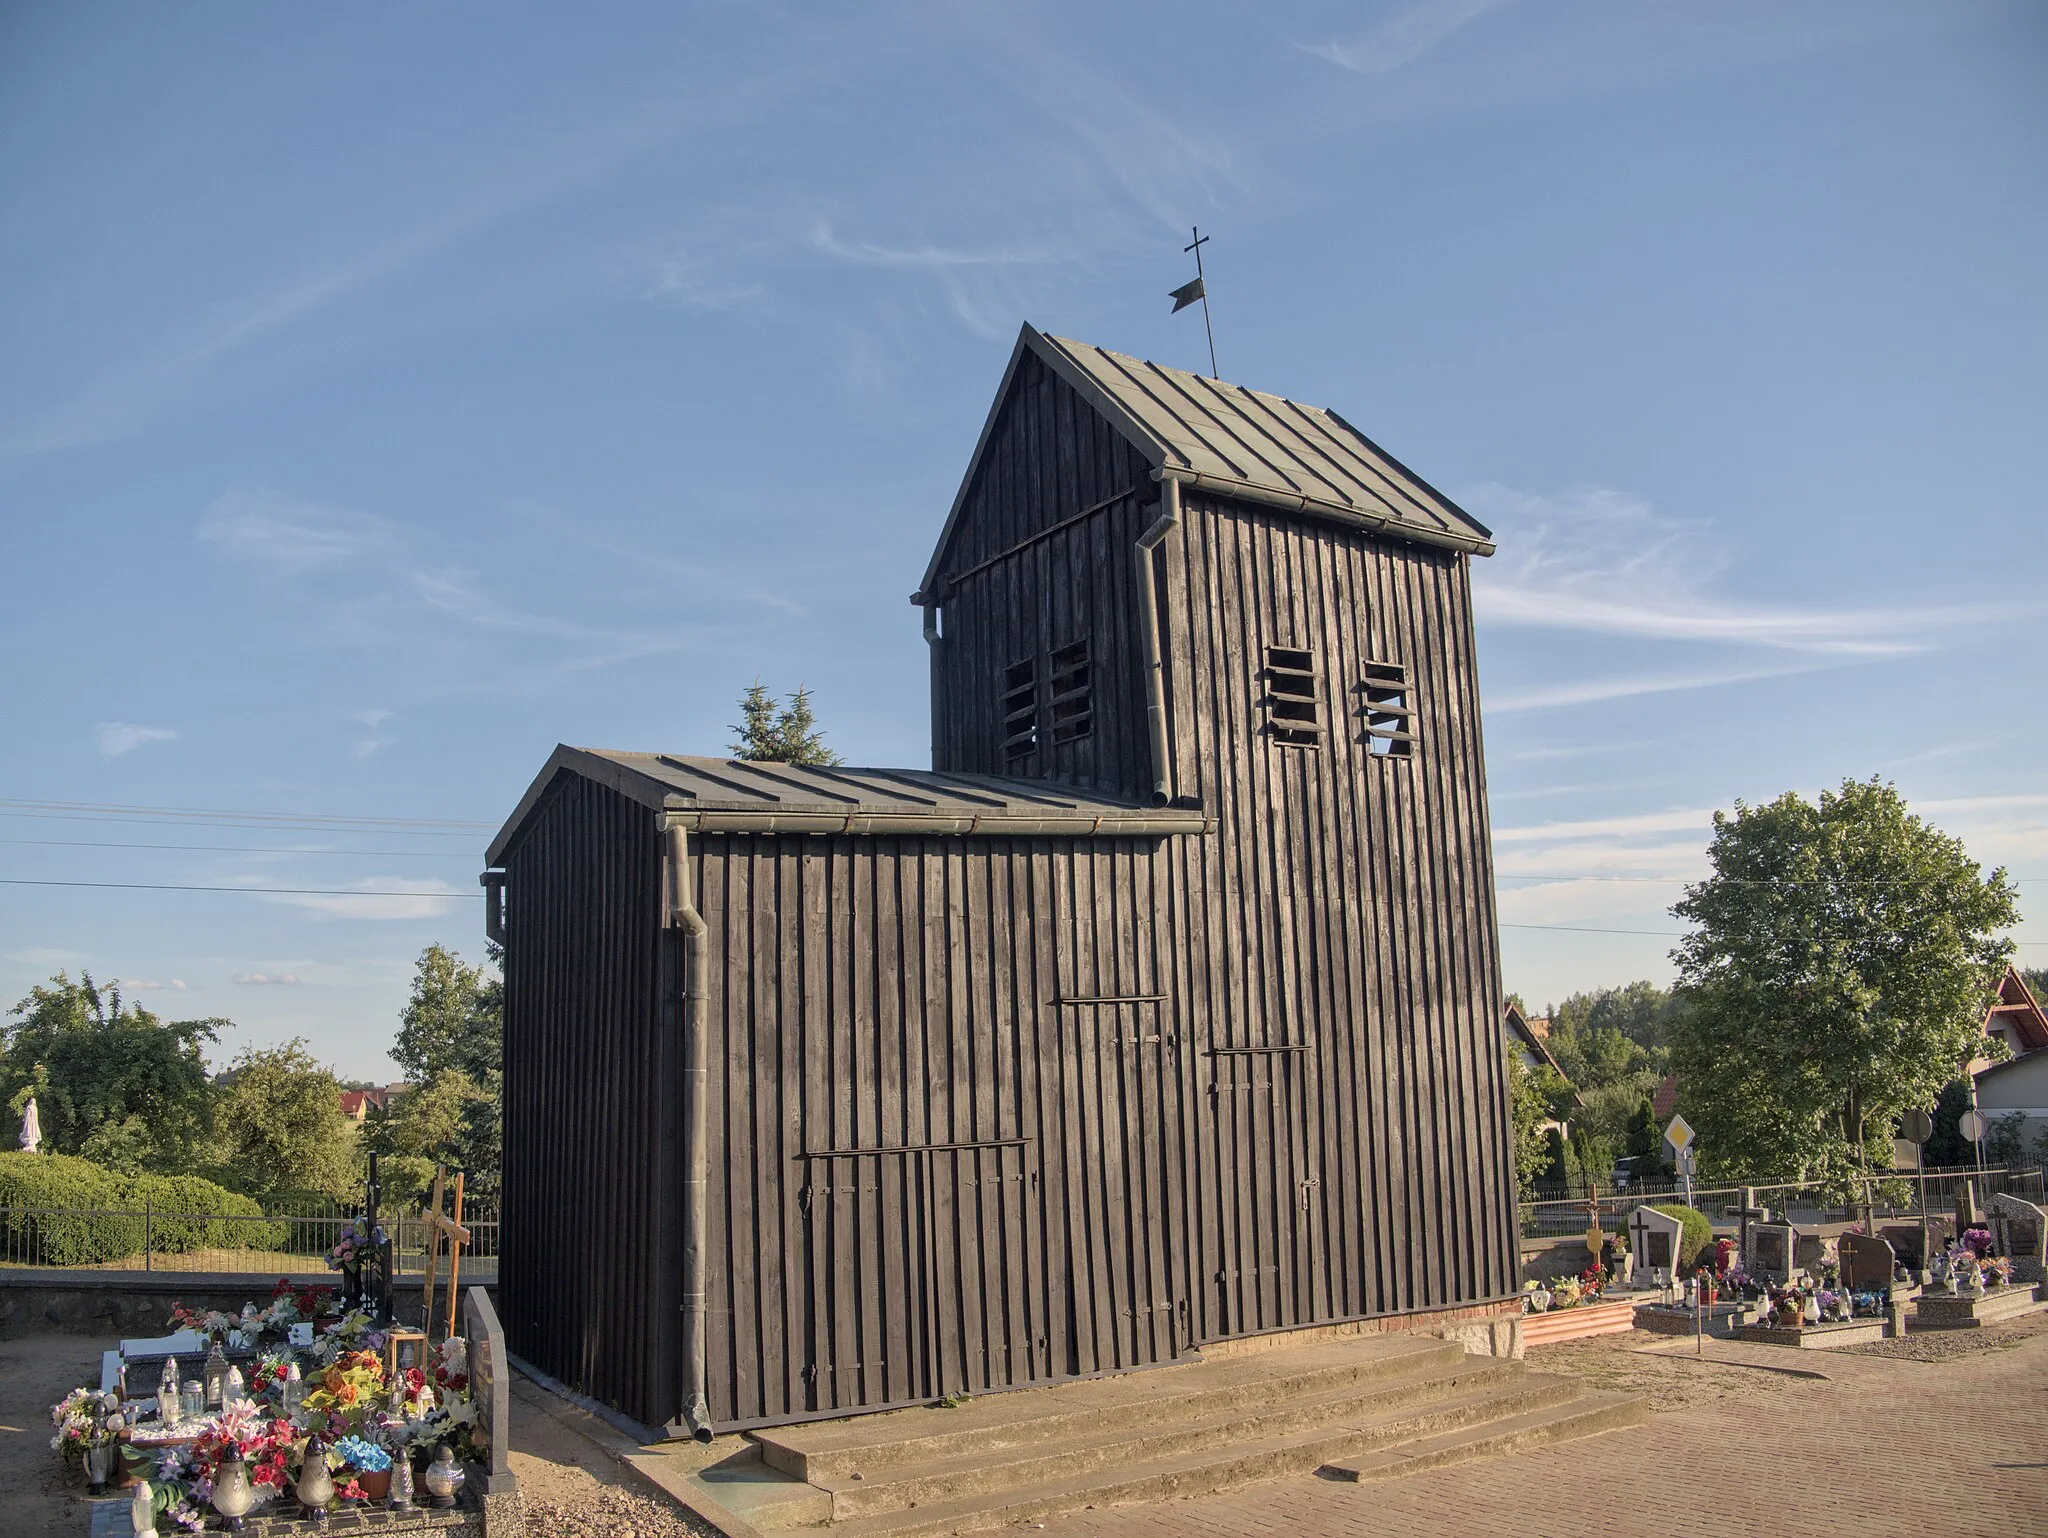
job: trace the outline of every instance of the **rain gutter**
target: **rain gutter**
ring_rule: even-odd
[[[706,1042],[704,978],[708,927],[695,905],[686,830],[681,819],[668,818],[665,827],[664,885],[669,924],[683,931],[682,1010],[683,1147],[681,1421],[691,1438],[705,1444],[714,1439],[707,1399],[707,1272],[705,1242],[708,1212],[709,1139],[708,1135],[709,1087]]]
[[[1440,530],[1429,529],[1382,513],[1297,493],[1281,491],[1231,477],[1173,467],[1154,472],[1164,481],[1172,479],[1189,489],[1323,517],[1371,531],[1385,532],[1397,538],[1483,555],[1491,555],[1497,548],[1491,540]]]
[[[1010,815],[989,813],[867,812],[763,810],[689,810],[670,807],[665,812],[668,827],[706,834],[739,833],[875,836],[916,835],[999,837],[1157,837],[1208,833],[1214,830],[1214,819],[1195,811],[1132,811],[1128,814],[1080,812],[1063,815]]]

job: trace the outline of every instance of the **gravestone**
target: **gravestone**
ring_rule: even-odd
[[[1879,1236],[1891,1246],[1899,1262],[1912,1271],[1918,1271],[1927,1264],[1922,1251],[1920,1229],[1917,1225],[1886,1225],[1879,1230]]]
[[[2048,1279],[2048,1212],[2032,1203],[2001,1193],[1987,1198],[1998,1246],[2012,1262],[2012,1280],[2017,1283],[2038,1283]]]
[[[1846,1233],[1839,1240],[1838,1251],[1843,1284],[1850,1291],[1883,1291],[1891,1287],[1897,1262],[1893,1247],[1882,1238]]]
[[[481,1287],[472,1285],[464,1300],[462,1322],[470,1395],[477,1414],[476,1439],[489,1447],[480,1488],[484,1493],[516,1491],[517,1485],[509,1466],[510,1387],[503,1332],[487,1292]]]
[[[1638,1206],[1630,1216],[1628,1226],[1635,1265],[1649,1273],[1649,1279],[1667,1284],[1677,1275],[1684,1226],[1679,1219],[1645,1205]]]
[[[1795,1269],[1805,1271],[1812,1275],[1818,1275],[1827,1260],[1827,1243],[1819,1234],[1799,1233],[1795,1244],[1793,1257]]]
[[[1760,1281],[1781,1285],[1788,1283],[1794,1269],[1798,1231],[1790,1225],[1758,1223],[1751,1228],[1752,1250],[1745,1263],[1752,1277]]]

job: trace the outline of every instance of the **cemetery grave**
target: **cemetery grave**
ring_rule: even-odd
[[[1991,1196],[1988,1210],[1977,1207],[1973,1188],[1966,1185],[1958,1197],[1955,1224],[1960,1238],[1932,1256],[1927,1272],[1928,1282],[1915,1301],[1911,1322],[1915,1330],[1973,1329],[2048,1309],[2048,1284],[2044,1284],[2044,1243],[2048,1243],[2048,1214],[2032,1203],[2004,1194]]]
[[[487,1291],[475,1286],[433,1328],[406,1329],[391,1308],[389,1242],[376,1222],[374,1172],[371,1205],[328,1257],[342,1276],[341,1289],[278,1280],[265,1307],[247,1302],[239,1313],[174,1309],[171,1335],[124,1339],[103,1355],[99,1386],[77,1388],[52,1410],[58,1453],[90,1487],[90,1538],[148,1537],[221,1530],[267,1535],[309,1531],[458,1534],[513,1538],[524,1530],[505,1435],[510,1423],[505,1340]]]

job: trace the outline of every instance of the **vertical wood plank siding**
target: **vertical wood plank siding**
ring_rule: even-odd
[[[934,768],[957,772],[1051,778],[1117,795],[1143,797],[1151,788],[1144,688],[1134,615],[1132,547],[1152,515],[1140,510],[1159,496],[1147,462],[1068,386],[1034,357],[1026,355],[990,441],[945,567],[938,718],[934,723]],[[1049,650],[1085,638],[1089,641],[1094,681],[1093,731],[1069,745],[1042,738],[1038,752],[1018,760],[1003,755],[1002,671],[1029,656],[1040,661],[1042,689]]]
[[[1185,1220],[1169,1198],[1184,1109],[1178,1048],[1163,1030],[1150,906],[1165,886],[1165,853],[1157,840],[1010,840],[708,835],[693,842],[713,969],[706,980],[713,1084],[711,1411],[721,1424],[744,1426],[1167,1361],[1188,1343],[1173,1316]],[[1078,1004],[1080,998],[1141,997],[1143,1002]]]
[[[1195,1328],[1203,1339],[1332,1319],[1437,1308],[1503,1296],[1515,1289],[1508,1099],[1498,1039],[1501,1001],[1467,558],[1230,501],[1188,496],[1182,533],[1163,547],[1176,785],[1219,820],[1214,837],[1172,841],[1167,855],[1191,925],[1181,1008],[1212,1069],[1189,1163],[1207,1206]],[[1279,747],[1260,730],[1266,646],[1312,649],[1324,737],[1316,748]],[[1407,759],[1369,754],[1358,692],[1367,660],[1406,665],[1417,744]]]
[[[565,775],[507,854],[503,1194],[507,1213],[500,1266],[499,1305],[511,1350],[595,1398],[660,1423],[677,1409],[676,1280],[680,1241],[675,1229],[678,1072],[659,901],[659,853],[654,814],[610,789]]]
[[[1159,1363],[1217,1337],[1501,1299],[1517,1287],[1502,1009],[1467,557],[1192,492],[1151,570],[1163,610],[1174,786],[1216,822],[1213,834],[1155,839],[913,838],[714,833],[692,837],[692,879],[709,929],[705,986],[712,1072],[709,1397],[715,1422],[736,1428]],[[677,1413],[679,1159],[676,939],[662,927],[655,813],[567,774],[508,853],[504,1317],[516,1352],[650,1425]],[[1135,540],[1157,510],[1145,463],[1062,382],[1027,356],[943,569],[935,768],[1064,781],[1136,799],[1153,783],[1133,585]],[[1019,763],[1002,759],[1001,670],[1086,636],[1094,670],[1094,732]],[[1266,647],[1313,652],[1321,743],[1283,748],[1265,733]],[[1405,759],[1369,753],[1359,691],[1368,661],[1406,667],[1415,751]]]

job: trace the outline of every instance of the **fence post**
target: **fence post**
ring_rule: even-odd
[[[150,1272],[153,1268],[152,1260],[153,1238],[152,1205],[150,1199],[145,1195],[144,1208],[145,1229],[144,1240],[144,1248],[145,1272]]]

